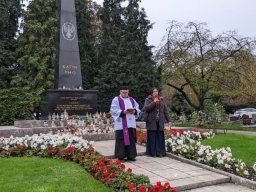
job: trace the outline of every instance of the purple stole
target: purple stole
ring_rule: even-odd
[[[129,135],[127,122],[126,115],[123,115],[122,120],[123,131],[124,139],[124,144],[125,146],[129,146],[130,144],[130,140]],[[118,97],[119,105],[121,110],[124,111],[125,109],[125,105],[123,100],[119,95]],[[133,98],[131,97],[129,97],[130,101],[132,104],[133,108],[135,108],[135,103]]]

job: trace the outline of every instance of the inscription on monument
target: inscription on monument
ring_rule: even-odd
[[[74,65],[62,65],[63,70],[65,75],[76,75],[77,73],[78,67]]]
[[[97,110],[97,91],[87,90],[76,91],[72,91],[66,90],[67,91],[61,90],[50,90],[51,94],[48,95],[48,100],[50,103],[49,107],[50,106],[51,106],[50,111],[56,113],[62,113],[65,109],[69,114],[84,115],[85,115],[85,112],[95,113]]]

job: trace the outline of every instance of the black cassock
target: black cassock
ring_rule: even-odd
[[[122,159],[123,159],[127,157],[129,159],[133,159],[137,156],[136,143],[136,129],[134,128],[128,128],[129,135],[130,141],[130,145],[125,147],[124,142],[123,130],[116,130],[115,133],[115,141],[116,139],[115,146],[115,158]]]

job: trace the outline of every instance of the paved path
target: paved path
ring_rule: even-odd
[[[255,190],[253,190],[246,188],[242,186],[231,183],[224,183],[226,184],[222,184],[210,186],[199,188],[190,190],[186,190],[183,192],[255,192]]]
[[[137,145],[137,149],[138,155],[135,162],[130,161],[124,163],[127,168],[131,168],[135,174],[141,174],[145,175],[149,177],[151,183],[154,184],[158,181],[165,182],[170,182],[171,185],[180,191],[195,192],[201,192],[205,191],[208,192],[212,191],[221,192],[232,190],[232,192],[236,192],[240,191],[247,192],[252,192],[253,190],[247,188],[242,186],[238,186],[234,184],[229,183],[230,179],[229,177],[206,170],[198,167],[175,160],[168,157],[156,158],[145,156],[145,147],[143,146]],[[95,142],[94,144],[96,151],[107,157],[113,157],[114,147],[114,143],[113,139],[108,141],[103,141]]]

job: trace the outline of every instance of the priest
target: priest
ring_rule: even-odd
[[[112,101],[110,110],[113,118],[114,119],[115,137],[115,157],[122,161],[125,160],[135,161],[137,159],[135,159],[137,155],[136,144],[136,120],[138,117],[140,112],[138,103],[135,100],[135,99],[129,96],[129,90],[127,85],[123,84],[120,88],[120,95],[115,97]]]

